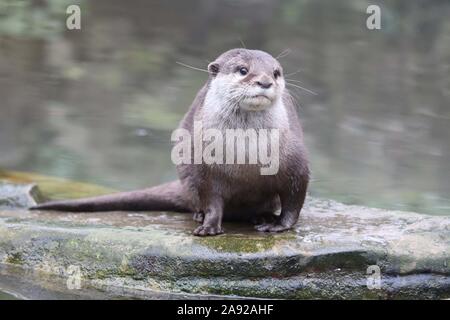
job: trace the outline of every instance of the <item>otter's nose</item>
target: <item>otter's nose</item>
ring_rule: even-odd
[[[272,82],[266,81],[268,82],[264,81],[265,82],[261,81],[257,81],[256,83],[262,88],[265,89],[269,89],[273,84]]]

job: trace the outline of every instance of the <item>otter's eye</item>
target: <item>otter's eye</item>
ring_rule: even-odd
[[[281,72],[279,70],[275,70],[274,73],[274,78],[276,79],[281,76]]]
[[[239,70],[240,74],[243,75],[243,76],[248,74],[248,69],[244,67],[241,67]]]

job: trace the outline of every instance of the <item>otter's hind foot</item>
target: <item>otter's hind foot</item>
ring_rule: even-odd
[[[193,234],[197,236],[213,236],[218,235],[224,233],[223,229],[221,227],[215,226],[209,226],[201,225],[194,230]]]
[[[256,226],[259,225],[273,223],[276,221],[277,216],[272,212],[267,212],[260,214],[251,218],[251,223]]]
[[[264,232],[282,232],[288,230],[292,228],[292,226],[285,226],[278,222],[273,222],[269,223],[265,223],[258,225],[254,226],[257,231]]]

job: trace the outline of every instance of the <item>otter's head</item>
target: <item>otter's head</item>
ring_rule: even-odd
[[[237,49],[233,49],[222,54],[213,62],[209,64],[208,68],[211,77],[210,88],[221,101],[226,101],[228,105],[232,105],[248,111],[258,111],[267,109],[281,99],[285,86],[282,68],[278,61],[269,54],[265,52],[257,50]]]

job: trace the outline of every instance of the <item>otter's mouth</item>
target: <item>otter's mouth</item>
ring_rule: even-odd
[[[272,99],[270,98],[266,95],[262,94],[258,94],[258,95],[247,96],[244,100],[246,100],[248,103],[256,105],[265,105],[272,102]]]
[[[258,95],[253,95],[245,97],[240,103],[241,107],[247,110],[255,111],[262,110],[266,108],[272,104],[272,100],[269,96],[262,94],[256,94]]]
[[[260,94],[258,95],[254,95],[249,98],[258,99],[266,99],[271,100],[268,96]]]

